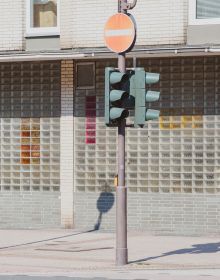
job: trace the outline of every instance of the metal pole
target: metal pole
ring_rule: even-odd
[[[118,185],[116,189],[116,266],[120,266],[124,265],[128,263],[127,234],[127,189],[125,185],[125,135],[126,119],[124,119],[119,122],[118,127]],[[120,72],[125,73],[126,71],[126,58],[125,53],[118,55],[118,68]],[[120,8],[120,12],[126,13],[126,11]],[[119,0],[119,7],[121,7],[121,0]],[[128,0],[124,0],[125,3]]]

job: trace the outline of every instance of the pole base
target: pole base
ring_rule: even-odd
[[[127,265],[128,263],[128,249],[126,248],[120,248],[116,249],[116,266],[120,266]]]

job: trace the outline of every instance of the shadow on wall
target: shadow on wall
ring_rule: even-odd
[[[104,191],[101,192],[99,197],[97,201],[97,205],[96,205],[99,212],[99,215],[96,223],[94,226],[94,230],[99,230],[101,225],[102,219],[103,214],[107,213],[113,207],[115,199],[115,195],[111,192],[111,188],[107,185],[104,187]]]

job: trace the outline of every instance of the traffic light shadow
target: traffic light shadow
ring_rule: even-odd
[[[103,214],[107,213],[113,207],[115,199],[115,195],[111,192],[110,187],[106,186],[108,187],[105,186],[105,190],[101,192],[97,201],[97,205],[96,205],[99,212],[99,215],[96,223],[94,226],[94,231],[99,230],[101,225],[102,221]]]
[[[129,264],[142,262],[146,262],[152,260],[164,257],[166,257],[174,255],[189,254],[200,254],[215,253],[220,252],[220,242],[217,243],[198,244],[192,245],[191,249],[190,248],[179,249],[177,250],[164,253],[158,256],[149,257],[141,259],[136,260],[134,261],[130,261]]]

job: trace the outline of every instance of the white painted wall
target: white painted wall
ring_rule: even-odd
[[[138,29],[136,45],[147,45],[184,44],[186,41],[186,32],[188,17],[188,0],[138,0],[137,5],[131,12],[134,16],[136,20]],[[109,0],[105,1],[101,0],[74,1],[68,0],[64,0],[61,4],[61,44],[63,48],[76,47],[97,47],[104,46],[103,35],[103,31],[104,25],[109,16],[117,12],[117,0]]]
[[[131,12],[134,16],[136,20],[138,29],[136,45],[153,45],[176,44],[184,44],[186,41],[186,32],[188,17],[188,0],[137,0],[137,6]],[[104,47],[103,32],[104,25],[108,17],[117,12],[117,0],[88,0],[84,1],[70,0],[61,0],[61,48],[92,47]],[[25,41],[24,39],[25,29],[25,0],[16,0],[12,1],[4,0],[0,0],[0,51],[5,50],[21,50]]]
[[[7,50],[21,50],[23,45],[23,29],[24,23],[23,25],[24,13],[24,0],[15,0],[11,1],[7,0],[1,0],[0,3],[0,51]]]
[[[72,228],[74,224],[73,217],[73,92],[74,68],[73,61],[62,61],[61,66],[61,124],[60,122],[61,127],[60,144],[61,142],[60,165],[60,181],[61,203],[61,225],[66,228]]]

